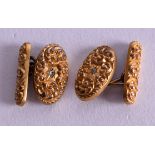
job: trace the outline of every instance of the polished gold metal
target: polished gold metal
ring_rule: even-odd
[[[21,47],[19,51],[18,65],[16,91],[15,98],[17,105],[23,106],[26,101],[27,97],[27,93],[29,76],[33,76],[34,82],[34,86],[35,90],[41,101],[42,101],[46,104],[51,104],[56,102],[62,95],[67,84],[68,78],[68,64],[67,57],[64,50],[59,45],[55,44],[50,44],[44,48],[42,50],[37,59],[31,56],[30,57],[31,45],[30,43],[24,43]]]
[[[124,99],[127,104],[133,104],[135,103],[136,95],[137,97],[138,87],[139,76],[140,68],[141,58],[142,52],[142,48],[141,44],[137,41],[132,41],[129,46],[127,59],[124,73],[121,76],[121,77],[112,81],[111,81],[109,85],[123,85],[124,87]]]
[[[75,81],[75,90],[77,95],[80,99],[85,101],[88,100],[92,99],[100,95],[103,90],[104,92],[104,90],[110,82],[114,73],[116,66],[116,58],[115,51],[111,48],[107,46],[100,46],[92,51],[84,61],[83,65],[80,68],[78,72],[77,77]]]
[[[142,48],[141,44],[137,41],[132,41],[129,46],[125,70],[122,74],[121,77],[111,81],[113,75],[116,67],[116,58],[115,51],[109,47],[107,46],[102,46],[97,48],[90,53],[80,68],[78,72],[76,81],[75,82],[75,90],[78,97],[82,100],[87,100],[92,99],[99,95],[107,86],[107,85],[111,86],[116,85],[123,85],[124,89],[124,100],[127,104],[131,104],[135,103],[136,95],[137,97],[138,88],[138,84],[140,68],[141,56],[142,52]]]
[[[141,44],[137,41],[132,41],[129,46],[127,60],[125,69],[124,80],[124,100],[129,104],[133,104],[135,101],[137,95],[138,89],[139,74],[140,70],[141,57],[142,53],[142,48]]]
[[[36,60],[34,72],[34,86],[35,90],[41,101],[42,101],[46,104],[51,104],[57,101],[62,95],[66,86],[68,79],[68,66],[67,57],[64,50],[58,45],[56,44],[51,44],[43,48],[40,54]]]
[[[19,52],[18,61],[17,77],[16,84],[16,91],[15,96],[16,104],[22,106],[23,106],[26,101],[27,97],[28,82],[29,74],[29,64],[30,60],[31,44],[29,43],[24,43],[20,48]]]

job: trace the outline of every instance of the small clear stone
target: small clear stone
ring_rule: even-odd
[[[97,70],[95,67],[91,69],[92,74],[94,74],[98,71]]]
[[[53,78],[55,75],[55,70],[53,69],[49,71],[49,76]]]

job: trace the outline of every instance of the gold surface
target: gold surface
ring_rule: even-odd
[[[130,43],[128,53],[126,65],[124,77],[124,100],[129,104],[133,104],[135,101],[137,95],[138,89],[138,83],[140,68],[140,64],[142,51],[142,47],[139,42],[135,41],[134,41]]]
[[[31,44],[29,43],[24,43],[20,48],[19,52],[18,63],[17,75],[16,86],[16,91],[15,96],[16,104],[22,106],[23,106],[26,101],[27,97],[28,82],[29,72],[30,53],[31,51]]]
[[[41,52],[36,60],[34,72],[34,86],[35,90],[39,97],[41,101],[42,101],[46,104],[51,104],[57,101],[62,95],[66,86],[68,79],[68,66],[67,57],[64,50],[58,45],[56,44],[49,44],[49,45],[44,48],[43,48]]]
[[[116,66],[116,58],[115,51],[111,48],[107,46],[100,46],[92,51],[84,61],[82,66],[80,68],[77,75],[77,79],[75,81],[75,90],[78,97],[82,100],[89,100],[94,98],[98,96],[107,86],[111,80],[115,70]]]

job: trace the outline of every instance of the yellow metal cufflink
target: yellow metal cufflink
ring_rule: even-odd
[[[41,101],[46,104],[51,104],[56,102],[62,95],[64,91],[67,84],[68,78],[68,71],[69,73],[67,57],[65,51],[57,44],[50,44],[43,48],[40,53],[36,60],[34,58],[30,56],[31,50],[31,44],[29,43],[24,43],[20,48],[19,52],[18,63],[17,76],[16,85],[16,89],[15,98],[17,105],[23,106],[25,103],[27,99],[27,95],[29,78],[30,75],[33,75],[33,79],[34,87],[36,93]]]
[[[135,101],[137,95],[138,89],[138,83],[140,68],[141,57],[142,51],[142,47],[139,42],[135,41],[132,41],[129,46],[127,59],[126,63],[125,70],[121,77],[118,79],[111,81],[116,68],[117,60],[115,52],[115,50],[110,47],[106,46],[102,46],[98,47],[92,51],[84,61],[78,72],[77,77],[75,81],[75,91],[77,95],[80,99],[85,101],[88,100],[92,99],[98,96],[105,90],[108,85],[117,85],[121,84],[124,85],[124,98],[125,102],[129,104],[133,104]]]

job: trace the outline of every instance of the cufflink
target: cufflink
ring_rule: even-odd
[[[115,55],[115,50],[108,46],[102,46],[98,47],[91,52],[90,53],[84,61],[77,74],[77,77],[75,81],[75,91],[77,95],[81,100],[86,101],[94,98],[98,96],[105,90],[107,86],[118,85],[123,85],[124,93],[124,100],[127,104],[131,104],[135,103],[135,101],[137,94],[138,90],[138,86],[140,67],[141,60],[142,48],[141,44],[137,41],[134,41],[130,43],[126,62],[125,69],[120,78],[113,80],[112,79],[116,68],[117,62],[116,53]]]
[[[50,44],[44,47],[41,51],[39,55],[36,60],[34,57],[30,56],[31,50],[31,44],[29,43],[24,43],[20,48],[19,52],[18,63],[17,75],[16,84],[16,91],[15,96],[16,104],[22,106],[24,105],[27,99],[28,83],[32,76],[33,80],[33,83],[35,91],[40,100],[45,104],[50,104],[54,103],[60,99],[64,91],[67,84],[68,78],[68,71],[69,73],[67,57],[65,52],[62,47],[61,47],[57,44]]]

